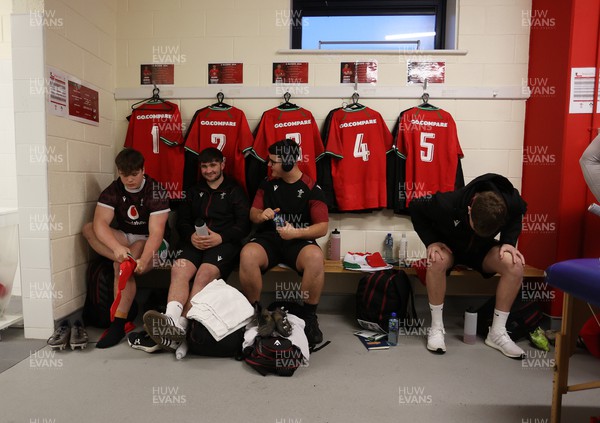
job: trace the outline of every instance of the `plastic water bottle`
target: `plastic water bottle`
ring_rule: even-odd
[[[465,311],[465,318],[464,327],[463,342],[467,344],[476,344],[477,324],[477,313],[472,311],[470,308]]]
[[[384,246],[383,259],[388,263],[393,263],[394,261],[393,246],[393,239],[391,233],[388,233],[384,241]]]
[[[330,242],[329,259],[332,260],[340,260],[341,256],[341,235],[337,228],[331,232],[330,238]]]
[[[202,218],[197,218],[195,222],[195,226],[196,234],[199,236],[207,236],[209,235],[207,226],[205,222],[204,222]]]
[[[407,238],[405,233],[402,233],[400,241],[399,250],[399,265],[402,266],[406,266],[408,250]]]
[[[395,346],[398,344],[399,328],[399,322],[397,316],[395,312],[392,312],[390,320],[389,318],[388,337],[388,344],[391,346]]]

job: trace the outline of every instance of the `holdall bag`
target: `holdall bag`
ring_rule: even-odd
[[[239,357],[241,354],[245,328],[241,328],[217,342],[208,329],[201,323],[192,319],[189,322],[189,327],[187,333],[187,340],[189,352],[198,355],[216,357]]]
[[[293,375],[297,368],[301,366],[304,362],[302,354],[299,348],[292,344],[290,340],[286,338],[278,336],[272,336],[264,338],[257,337],[253,346],[244,351],[246,356],[244,360],[248,364],[262,375],[273,374],[289,377]]]
[[[86,326],[92,326],[100,328],[109,328],[111,321],[110,314],[110,310],[114,300],[114,272],[113,261],[103,257],[99,257],[89,262],[86,274],[86,280],[87,292],[83,310],[82,317]],[[134,300],[130,309],[127,320],[132,322],[137,315],[138,307],[137,302]]]
[[[522,299],[521,291],[520,290],[513,304],[507,320],[506,327],[508,334],[513,341],[517,341],[528,337],[529,333],[534,331],[540,324],[544,317],[539,304],[534,301],[527,301]],[[477,328],[477,334],[483,338],[487,337],[488,331],[492,324],[496,298],[494,295],[475,311],[478,315]]]
[[[414,297],[412,287],[409,278],[403,270],[395,270],[391,269],[375,272],[361,278],[358,284],[356,296],[356,315],[358,319],[376,323],[383,329],[387,330],[389,318],[394,311],[401,326],[406,326],[419,325],[414,304]],[[412,324],[407,325],[407,321]]]

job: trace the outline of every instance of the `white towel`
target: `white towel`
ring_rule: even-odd
[[[240,328],[248,324],[254,313],[254,309],[243,295],[236,289],[228,285],[221,279],[211,282],[191,299],[192,306],[186,317],[200,322],[207,328],[216,341],[219,341]]]

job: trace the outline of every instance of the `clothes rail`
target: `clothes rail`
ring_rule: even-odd
[[[168,85],[159,85],[161,96],[166,99],[213,99],[218,92],[222,92],[229,99],[258,99],[281,98],[287,91],[295,98],[326,98],[337,99],[350,98],[355,91],[353,83],[346,86],[320,86],[316,87],[305,84],[280,84],[272,86],[255,87],[227,85],[200,87],[180,87]],[[432,100],[441,99],[470,99],[493,100],[525,100],[529,98],[529,88],[522,86],[472,87],[439,85],[429,83],[427,91]],[[420,98],[423,93],[423,88],[421,84],[401,87],[393,86],[374,86],[367,84],[359,84],[357,91],[362,99],[411,99]],[[151,88],[150,86],[115,88],[115,100],[138,100],[147,98]]]

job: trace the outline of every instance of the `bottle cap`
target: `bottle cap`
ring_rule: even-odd
[[[341,233],[336,229],[338,228],[335,228],[333,232],[332,230],[332,234],[336,234],[336,235]]]
[[[396,317],[397,316],[396,312],[392,312],[391,315],[391,317]]]
[[[200,217],[198,217],[195,221],[195,226],[201,227],[202,226],[205,224],[204,220]]]

